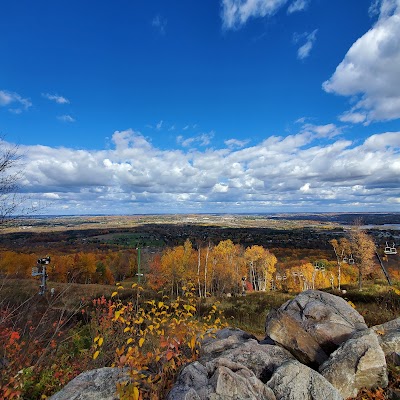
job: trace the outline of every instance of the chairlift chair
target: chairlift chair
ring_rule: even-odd
[[[348,263],[349,260],[347,256],[344,256],[342,261],[344,262],[342,263]]]
[[[391,249],[391,254],[397,254],[397,250],[395,246],[395,243],[393,243]]]
[[[351,254],[348,260],[349,265],[350,264],[354,264],[355,262],[354,258],[353,258],[352,254]]]
[[[392,252],[393,247],[389,246],[388,243],[388,242],[386,242],[386,245],[384,249],[384,253],[387,254],[396,254],[397,252],[395,248],[394,250],[396,251],[396,253],[392,253]]]

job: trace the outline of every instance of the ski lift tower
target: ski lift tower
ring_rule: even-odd
[[[140,286],[141,280],[141,279],[144,275],[145,274],[141,273],[140,266],[141,268],[141,245],[140,242],[136,248],[137,252],[137,263],[138,271],[136,275],[137,277],[138,275],[138,283]]]
[[[332,246],[334,250],[337,259],[338,271],[338,289],[340,292],[341,288],[341,264],[344,263],[345,263],[343,256],[344,255],[344,251],[341,252],[343,253],[339,256],[335,247],[336,246]]]
[[[312,277],[312,287],[313,291],[315,288],[315,280],[317,272],[320,272],[325,273],[325,265],[324,263],[320,261],[316,261],[314,264],[314,269]]]
[[[51,258],[48,256],[45,257],[37,260],[37,266],[32,268],[32,276],[40,276],[41,278],[41,282],[39,291],[39,295],[44,295],[47,289],[47,281],[48,275],[46,269],[46,267],[50,264]]]
[[[379,251],[375,251],[375,254],[377,258],[383,272],[389,285],[391,286],[392,284],[390,277],[388,273],[378,252]],[[384,254],[387,255],[393,255],[397,254],[397,250],[394,242],[392,246],[389,246],[387,242],[386,241],[386,245],[384,249]]]

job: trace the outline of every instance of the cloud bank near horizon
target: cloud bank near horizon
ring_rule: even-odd
[[[400,132],[387,132],[370,136],[360,144],[343,138],[340,128],[332,124],[320,126],[306,124],[295,134],[287,136],[272,136],[255,145],[240,148],[229,146],[218,149],[210,147],[203,151],[188,149],[163,150],[156,147],[142,134],[131,129],[113,132],[112,140],[114,148],[105,150],[80,150],[39,146],[24,146],[20,148],[26,155],[23,188],[35,201],[45,200],[53,203],[46,212],[81,214],[86,213],[112,213],[229,212],[318,211],[345,211],[354,210],[375,211],[392,209],[400,205]]]

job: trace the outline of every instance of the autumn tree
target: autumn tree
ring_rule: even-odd
[[[351,253],[351,246],[349,241],[345,238],[340,238],[339,241],[336,239],[332,239],[330,242],[334,250],[337,259],[338,271],[337,279],[338,283],[338,287],[339,291],[341,289],[342,273],[342,265],[345,261],[343,260],[347,259],[348,261],[348,255],[352,254]]]
[[[276,269],[277,260],[274,254],[270,253],[269,250],[265,249],[261,246],[257,245],[253,245],[245,250],[245,258],[247,261],[249,269],[249,279],[254,289],[258,291],[264,291],[267,289],[268,283]]]
[[[150,288],[154,290],[159,290],[167,285],[169,279],[163,273],[162,265],[161,260],[161,254],[156,254],[149,262],[149,271],[147,275],[147,279],[146,281]]]
[[[242,277],[245,273],[246,268],[242,256],[243,250],[240,245],[236,245],[229,239],[227,240],[220,241],[218,245],[213,248],[213,282],[215,291],[220,294],[226,292],[232,292],[240,293],[240,282]]]
[[[196,272],[197,258],[190,241],[186,240],[184,246],[175,246],[177,247],[167,249],[163,254],[161,258],[161,273],[167,282],[166,287],[170,289],[172,295],[178,295],[180,290],[184,284],[188,282],[188,281],[195,282]]]
[[[374,265],[373,259],[375,254],[376,248],[375,244],[371,237],[367,233],[361,229],[359,225],[355,225],[351,230],[349,234],[349,241],[351,250],[354,260],[355,265],[358,270],[358,282],[359,290],[362,290],[362,285],[363,277],[369,273],[373,271]]]

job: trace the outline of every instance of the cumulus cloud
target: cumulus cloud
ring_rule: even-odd
[[[299,42],[303,43],[298,49],[297,54],[297,58],[301,60],[305,59],[309,56],[312,49],[316,40],[316,35],[319,29],[315,29],[314,31],[310,33],[306,32],[302,34],[296,34],[294,35],[294,39],[295,43],[299,43]]]
[[[67,98],[54,94],[46,93],[42,93],[42,97],[55,102],[59,104],[69,104],[70,102]]]
[[[55,193],[43,193],[43,198],[53,200],[59,200],[61,198],[59,194]]]
[[[317,126],[303,126],[298,133],[284,137],[272,136],[253,146],[238,148],[228,146],[220,149],[160,150],[140,133],[132,130],[117,131],[112,135],[113,148],[105,150],[79,150],[41,146],[24,147],[20,148],[27,157],[25,164],[24,189],[33,200],[44,198],[56,201],[58,213],[63,208],[68,213],[89,213],[190,212],[202,211],[241,212],[296,209],[303,210],[339,210],[357,203],[357,210],[390,209],[400,200],[400,132],[387,132],[370,136],[363,143],[356,143],[333,134],[339,129],[332,124]]]
[[[342,122],[349,122],[355,124],[364,122],[366,119],[366,115],[360,112],[350,111],[348,111],[339,116],[339,120]]]
[[[307,123],[305,124],[304,124],[302,128],[302,132],[307,132],[314,136],[311,137],[318,138],[332,138],[338,135],[342,134],[342,128],[337,126],[334,124],[318,125]]]
[[[19,115],[23,110],[29,109],[32,105],[30,100],[21,96],[17,93],[4,90],[0,90],[0,106],[10,106],[9,111]]]
[[[376,121],[392,120],[400,117],[400,86],[398,82],[400,67],[400,0],[383,0],[374,2],[370,11],[374,13],[379,13],[379,18],[372,28],[355,42],[348,51],[343,60],[337,67],[333,75],[323,83],[323,89],[327,92],[350,97],[355,104],[339,118],[342,120],[357,123],[361,122],[367,124]]]

